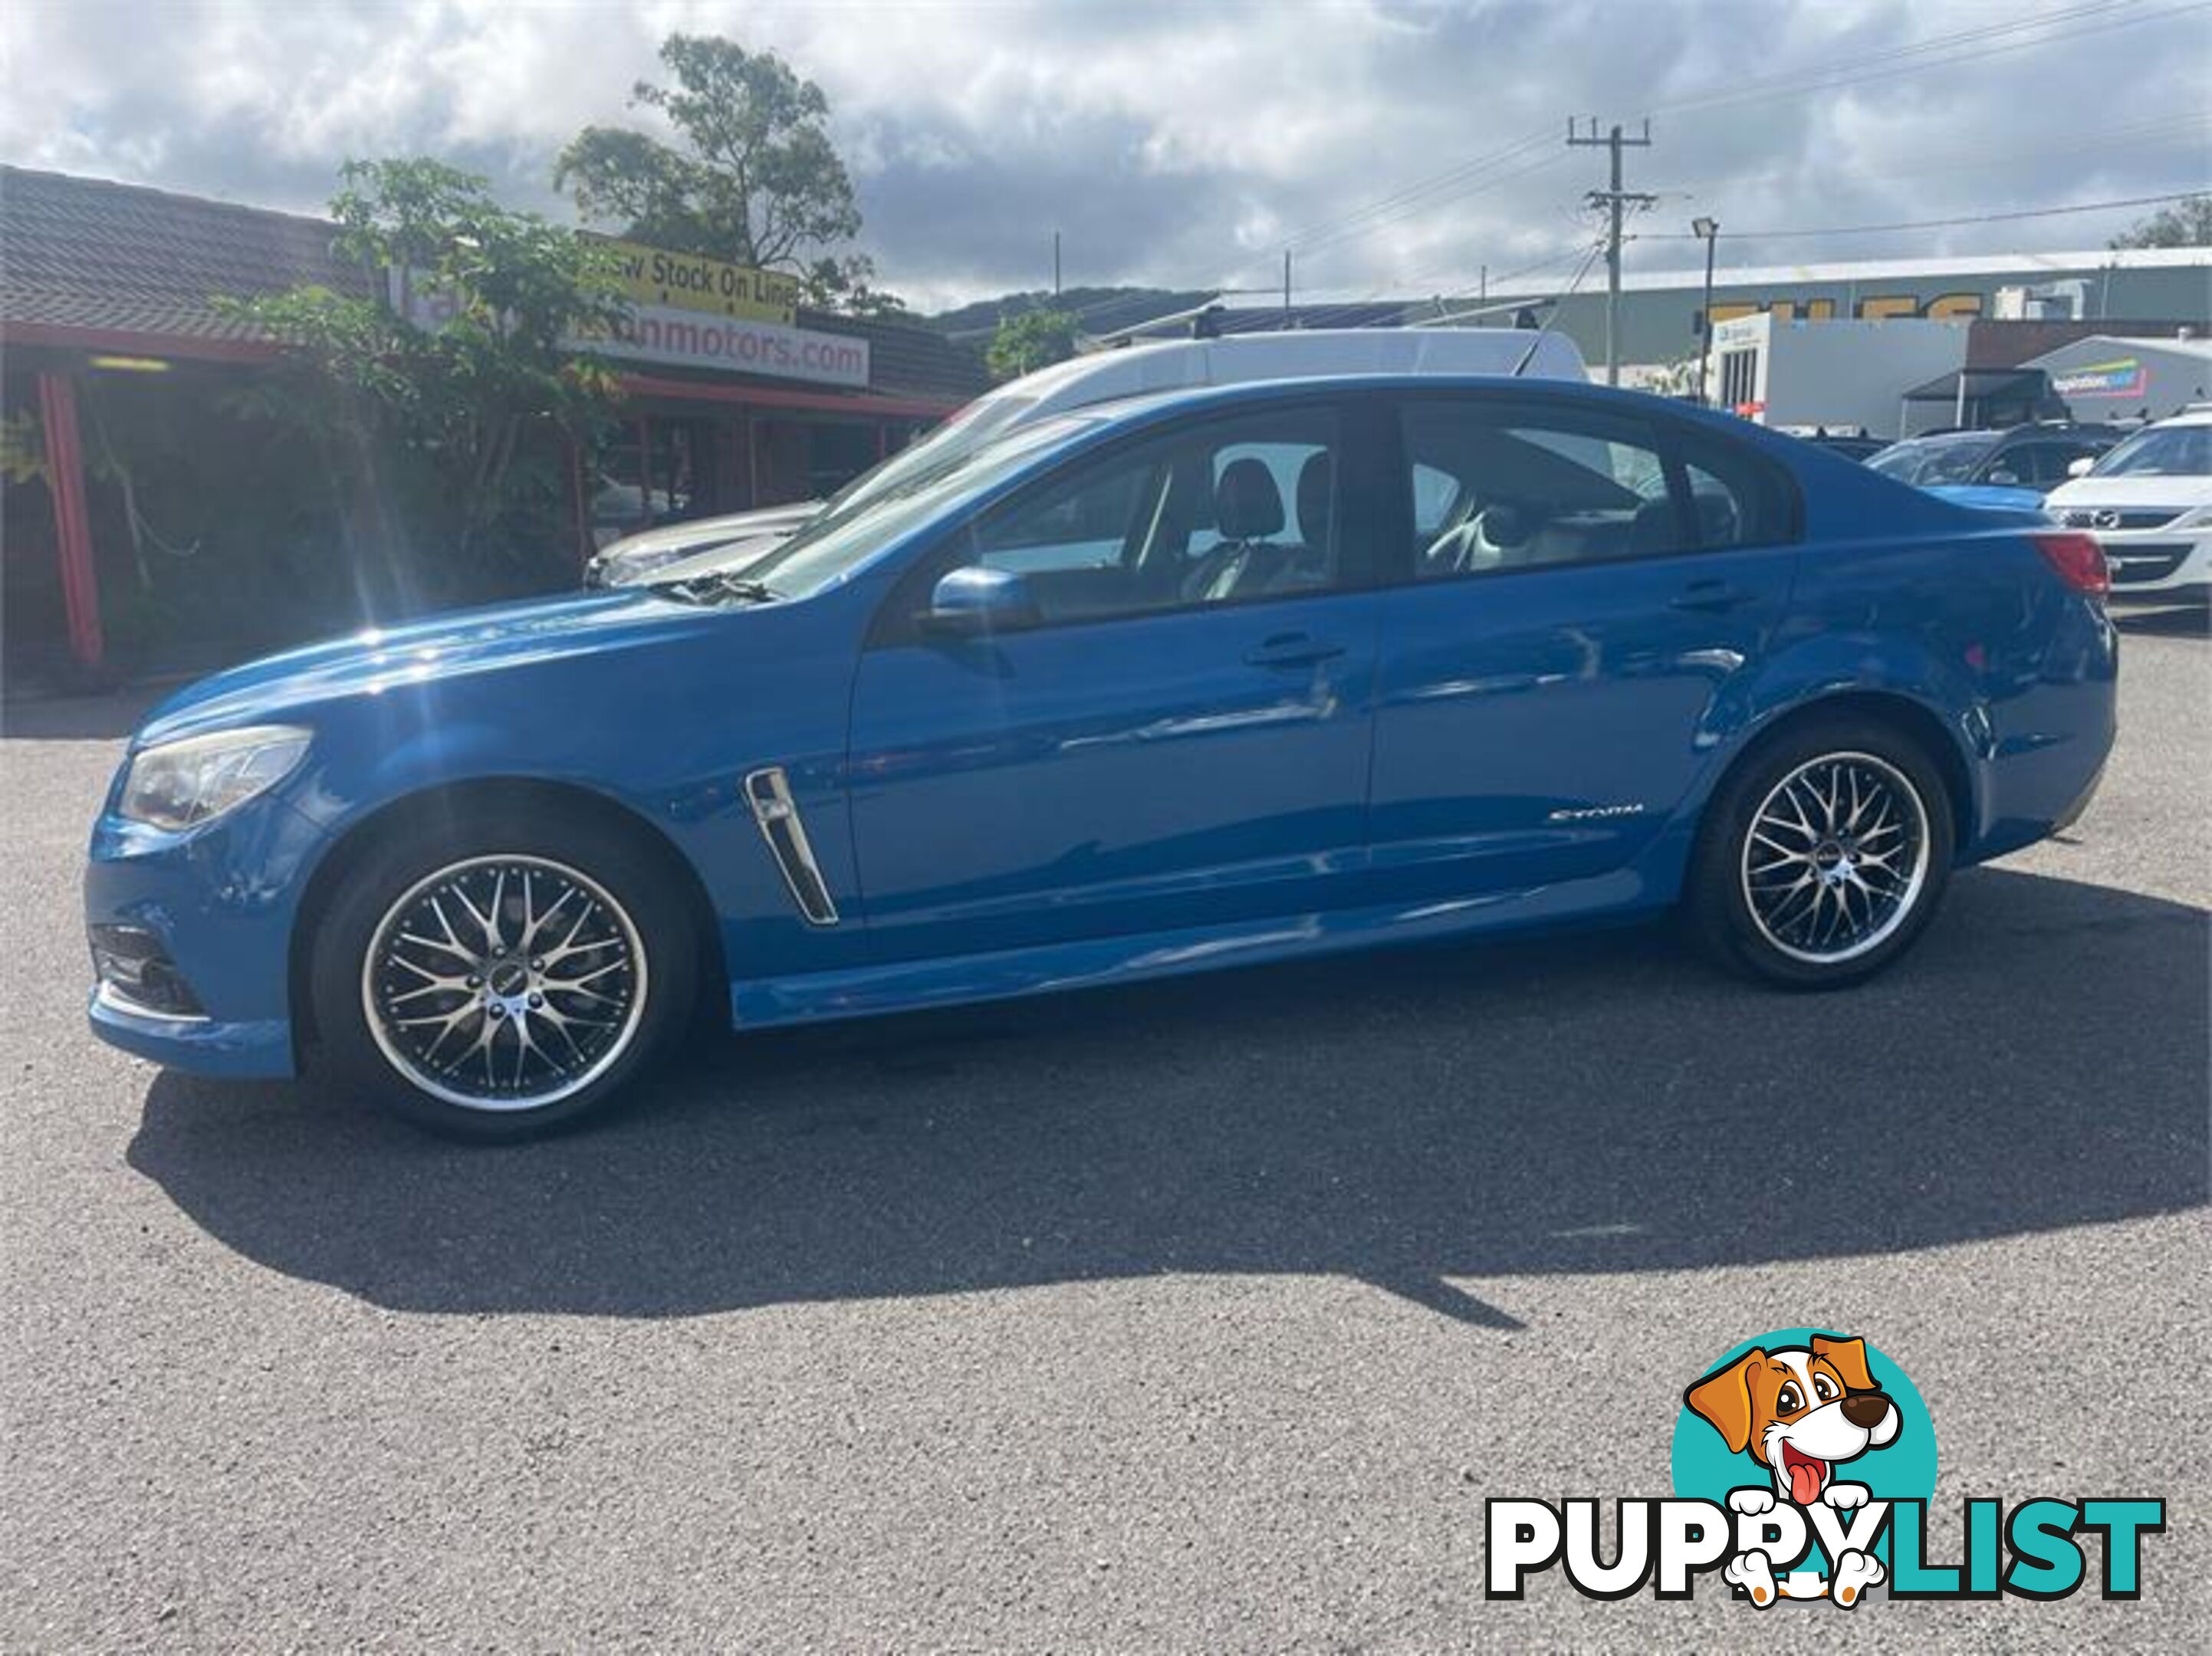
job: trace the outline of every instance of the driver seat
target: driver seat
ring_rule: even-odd
[[[1181,587],[1182,597],[1188,603],[1219,603],[1250,591],[1262,590],[1277,559],[1277,549],[1268,539],[1281,531],[1285,522],[1283,498],[1268,467],[1258,458],[1248,457],[1232,461],[1223,471],[1215,488],[1215,520],[1221,541],[1202,555]]]

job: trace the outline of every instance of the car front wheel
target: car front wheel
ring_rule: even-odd
[[[1917,744],[1876,721],[1838,719],[1786,733],[1759,752],[1724,783],[1711,806],[1687,895],[1691,919],[1708,949],[1736,968],[1770,982],[1801,988],[1838,987],[1871,976],[1910,948],[1932,917],[1950,872],[1954,847],[1952,804],[1940,774]]]
[[[460,1137],[518,1139],[568,1123],[597,1107],[656,1055],[688,1016],[697,969],[688,918],[661,870],[628,838],[590,822],[555,834],[514,813],[495,812],[430,840],[390,835],[354,870],[314,940],[313,982],[318,1028],[338,1071],[420,1124]]]

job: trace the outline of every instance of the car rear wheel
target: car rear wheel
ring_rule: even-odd
[[[1910,949],[1930,919],[1948,881],[1954,850],[1952,804],[1941,775],[1917,743],[1878,720],[1826,720],[1785,733],[1755,753],[1727,779],[1710,806],[1686,895],[1690,918],[1701,942],[1723,962],[1764,980],[1796,988],[1838,987],[1865,980]]]
[[[483,1140],[518,1140],[574,1121],[599,1107],[658,1055],[686,1022],[696,990],[697,953],[688,914],[662,870],[626,835],[586,822],[551,832],[516,811],[490,811],[429,839],[398,834],[376,845],[350,876],[314,940],[313,982],[318,1028],[335,1070],[419,1124],[455,1136]]]

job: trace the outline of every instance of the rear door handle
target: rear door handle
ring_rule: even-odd
[[[1756,599],[1756,592],[1718,579],[1695,580],[1669,601],[1669,607],[1681,610],[1717,613],[1740,607]]]
[[[1270,637],[1244,654],[1243,659],[1249,664],[1271,667],[1296,667],[1316,664],[1344,654],[1343,646],[1316,640],[1304,634],[1285,634]]]

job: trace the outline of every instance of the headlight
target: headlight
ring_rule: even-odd
[[[2194,530],[2212,527],[2212,503],[2195,508],[2176,519],[2170,527],[2179,530]]]
[[[297,766],[310,746],[311,732],[290,726],[258,726],[184,738],[146,749],[131,759],[118,809],[123,817],[172,831],[201,824],[238,806],[280,781]]]

